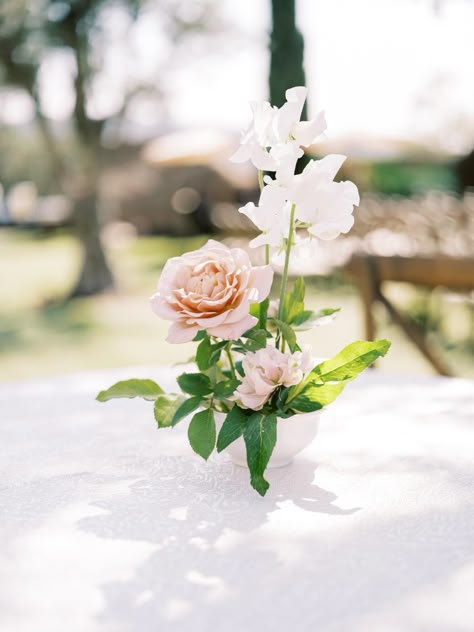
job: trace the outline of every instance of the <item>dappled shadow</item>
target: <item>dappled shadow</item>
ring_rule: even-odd
[[[225,461],[216,460],[203,467],[192,459],[166,457],[150,466],[149,475],[131,484],[127,496],[93,504],[102,512],[78,522],[80,530],[93,533],[101,538],[152,543],[157,549],[140,565],[132,580],[112,582],[101,587],[107,603],[98,619],[112,626],[125,622],[130,630],[144,630],[153,622],[157,627],[195,632],[216,627],[232,631],[251,629],[257,619],[265,622],[269,629],[280,629],[298,622],[299,630],[320,623],[325,629],[350,630],[355,617],[368,615],[429,586],[435,577],[451,577],[474,550],[469,524],[474,515],[472,507],[462,506],[418,512],[412,515],[397,514],[375,517],[369,522],[357,519],[358,507],[344,509],[336,505],[337,495],[317,485],[316,463],[303,459],[297,460],[292,467],[270,471],[269,476],[272,487],[265,498],[259,498],[248,486],[248,472]],[[344,528],[333,520],[351,520]],[[344,620],[349,611],[352,619]]]
[[[93,504],[101,513],[79,521],[78,528],[102,538],[153,543],[158,549],[141,567],[132,581],[126,586],[121,582],[103,587],[108,601],[106,611],[100,616],[109,623],[129,622],[134,630],[145,629],[150,620],[165,625],[174,621],[184,624],[184,620],[196,607],[209,608],[227,600],[236,589],[244,590],[243,580],[248,583],[247,591],[257,590],[261,572],[268,577],[306,556],[298,544],[305,535],[304,516],[329,516],[342,519],[358,511],[358,507],[338,507],[336,494],[317,485],[315,478],[317,464],[304,458],[297,459],[292,466],[268,471],[267,476],[272,486],[263,499],[249,485],[249,474],[247,470],[233,465],[227,458],[217,457],[205,465],[193,458],[167,457],[145,465],[148,475],[132,483],[126,496]],[[277,534],[263,537],[264,531],[273,529],[272,523],[291,508],[294,513],[294,524],[274,551]],[[194,612],[185,629],[207,629],[193,628]]]

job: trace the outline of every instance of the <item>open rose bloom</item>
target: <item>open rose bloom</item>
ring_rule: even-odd
[[[236,340],[256,324],[257,318],[250,315],[249,311],[251,303],[260,303],[269,296],[274,272],[270,266],[253,267],[247,254],[244,250],[237,248],[230,249],[216,241],[210,240],[201,249],[169,260],[166,264],[161,275],[157,292],[151,299],[152,309],[161,318],[172,321],[167,340],[172,343],[179,343],[191,341],[199,330],[205,331],[211,336],[227,340]]]
[[[269,485],[263,476],[278,439],[278,428],[286,430],[281,435],[288,437],[297,432],[299,420],[328,406],[352,379],[389,349],[389,340],[357,341],[347,346],[331,359],[315,364],[310,350],[300,348],[297,338],[298,331],[327,321],[336,309],[309,309],[305,302],[304,279],[289,282],[288,273],[291,256],[311,247],[313,241],[334,239],[352,228],[354,207],[359,203],[359,193],[352,182],[334,180],[346,157],[333,154],[319,160],[311,160],[300,174],[297,170],[298,159],[326,130],[325,116],[321,112],[309,121],[300,121],[306,95],[304,86],[287,90],[287,102],[279,109],[266,102],[252,105],[253,118],[232,160],[236,162],[251,161],[256,168],[261,189],[259,199],[238,209],[252,221],[258,234],[250,243],[250,248],[262,248],[265,265],[253,265],[248,251],[211,240],[197,250],[169,259],[160,275],[157,291],[151,298],[151,307],[156,315],[170,323],[167,340],[170,344],[196,342],[194,365],[176,378],[180,393],[166,393],[152,380],[125,380],[98,394],[99,402],[118,397],[141,397],[154,402],[154,416],[159,428],[173,427],[189,418],[188,437],[193,450],[206,460],[215,451],[232,450],[236,441],[245,446],[251,485],[263,496]],[[275,279],[270,262],[278,258],[284,262],[282,276]]]

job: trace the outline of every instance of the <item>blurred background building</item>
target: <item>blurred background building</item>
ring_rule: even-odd
[[[325,139],[309,151],[314,158],[333,151],[350,156],[340,177],[355,180],[363,195],[353,231],[332,243],[321,243],[294,262],[293,273],[307,275],[314,307],[343,306],[340,317],[328,328],[306,334],[320,356],[333,353],[351,339],[381,333],[394,339],[393,351],[381,367],[389,372],[435,372],[474,376],[474,112],[473,108],[474,2],[465,0],[239,0],[2,0],[0,11],[0,378],[7,379],[104,366],[184,361],[190,354],[189,346],[172,347],[163,341],[167,326],[152,315],[147,303],[166,258],[203,244],[210,234],[242,246],[252,230],[237,208],[259,194],[254,168],[228,162],[249,119],[248,101],[268,98],[280,106],[288,86],[307,84],[309,114],[325,108],[329,127]]]

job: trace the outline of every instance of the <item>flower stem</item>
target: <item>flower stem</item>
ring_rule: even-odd
[[[269,300],[267,297],[260,305],[259,324],[260,329],[266,329],[267,314],[268,310]],[[262,191],[265,185],[263,180],[264,176],[264,172],[262,170],[258,170],[258,179],[260,191]],[[265,265],[269,265],[270,261],[270,248],[267,243],[265,246]]]
[[[278,316],[279,320],[283,321],[285,316],[284,311],[284,299],[287,287],[289,263],[291,250],[293,244],[294,224],[295,209],[297,205],[292,204],[290,212],[290,216],[288,236],[285,252],[285,259],[280,292],[280,299]]]
[[[225,352],[228,359],[232,376],[233,379],[237,379],[235,366],[233,360],[231,352],[231,342],[229,342],[225,347]]]
[[[296,205],[292,204],[290,212],[289,230],[285,252],[285,260],[281,284],[278,317],[279,321],[284,321],[285,316],[284,304],[284,300],[286,292],[288,277],[289,264],[291,249],[293,244],[295,216],[295,211]],[[281,336],[281,349],[283,353],[285,350],[285,340],[282,334]],[[279,348],[279,338],[277,338],[277,348]]]

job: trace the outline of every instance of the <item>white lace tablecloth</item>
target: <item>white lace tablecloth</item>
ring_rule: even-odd
[[[372,372],[360,379],[324,414],[318,439],[289,467],[267,472],[272,487],[263,499],[249,487],[248,472],[232,465],[226,455],[214,456],[206,463],[193,454],[186,441],[186,423],[174,430],[156,430],[150,403],[125,400],[101,404],[94,401],[95,392],[124,377],[149,376],[172,388],[172,370],[123,369],[7,384],[0,387],[0,587],[0,632],[112,632],[187,631],[259,632],[287,630],[319,632],[471,632],[474,628],[474,381],[445,378],[387,378]]]

